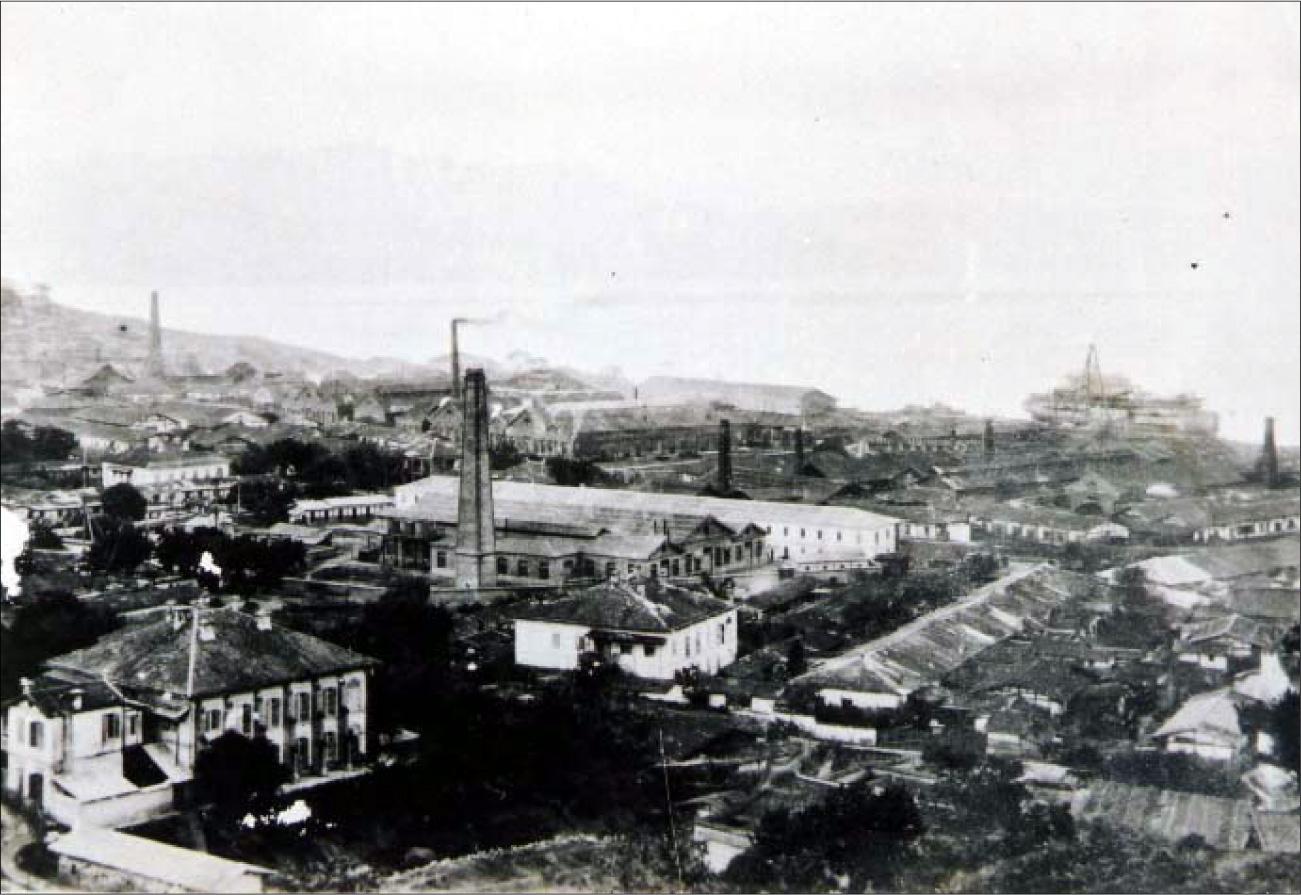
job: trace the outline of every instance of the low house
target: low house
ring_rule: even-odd
[[[1283,535],[1296,535],[1301,525],[1301,495],[1293,494],[1285,496],[1266,496],[1256,499],[1238,502],[1218,502],[1209,504],[1210,523],[1197,527],[1192,536],[1196,542],[1229,541]]]
[[[394,503],[392,495],[373,493],[317,499],[308,499],[297,501],[289,510],[288,517],[290,522],[302,524],[316,524],[346,521],[368,521],[377,514],[392,508]]]
[[[1178,660],[1221,671],[1236,670],[1270,648],[1276,640],[1274,627],[1236,614],[1231,614],[1184,626],[1175,648]]]
[[[367,700],[374,659],[227,607],[171,606],[155,621],[120,628],[90,647],[52,658],[39,678],[24,682],[24,693],[3,708],[6,745],[5,790],[71,827],[83,823],[117,826],[136,823],[172,810],[174,802],[184,802],[199,753],[208,743],[230,730],[249,737],[265,736],[294,775],[322,781],[364,759],[368,753]]]
[[[583,654],[594,654],[635,677],[671,681],[678,672],[693,668],[712,674],[736,659],[738,639],[737,611],[732,605],[696,589],[649,581],[642,583],[608,581],[561,599],[524,606],[513,613],[516,665],[555,670],[578,670]]]
[[[974,510],[973,515],[974,527],[991,535],[1056,545],[1092,541],[1125,540],[1130,533],[1125,526],[1096,517],[1082,516],[1069,511],[1049,507],[1026,505],[998,504]]]
[[[57,859],[59,881],[75,890],[94,891],[151,891],[213,893],[261,893],[271,870],[254,865],[229,860],[200,851],[182,848],[142,837],[90,826],[82,826],[54,838],[48,847]]]
[[[1065,486],[1064,490],[1069,508],[1073,512],[1105,516],[1111,516],[1115,511],[1116,503],[1121,495],[1121,490],[1105,478],[1093,472],[1088,472],[1079,479]]]
[[[102,485],[106,488],[122,483],[129,483],[137,487],[188,481],[198,481],[228,479],[231,474],[231,461],[219,454],[176,452],[125,457],[112,461],[104,461],[102,465]]]
[[[1249,740],[1242,729],[1236,698],[1229,687],[1191,696],[1150,737],[1161,743],[1166,751],[1188,753],[1215,761],[1232,761],[1241,755]]]

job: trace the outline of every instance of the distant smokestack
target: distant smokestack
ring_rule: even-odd
[[[159,296],[157,291],[151,291],[149,340],[147,362],[147,371],[150,376],[159,377],[163,375],[162,344],[162,338],[160,318]]]
[[[719,422],[718,469],[718,476],[717,487],[722,495],[729,495],[732,489],[731,438],[729,421],[724,419]]]
[[[1275,419],[1268,416],[1265,420],[1265,431],[1264,440],[1260,462],[1263,477],[1269,488],[1276,488],[1279,484],[1279,471],[1278,458],[1275,435]]]
[[[495,533],[489,453],[489,426],[486,379],[482,369],[471,369],[465,374],[462,409],[462,443],[455,571],[457,588],[493,587],[496,583]]]
[[[462,385],[460,373],[460,368],[458,338],[458,326],[462,320],[455,318],[451,322],[451,374],[453,399],[459,402],[462,398]]]
[[[993,455],[995,451],[994,431],[992,421],[987,419],[984,426],[983,443],[984,453],[987,455]]]
[[[795,475],[801,475],[805,464],[805,452],[804,435],[802,427],[795,429],[794,436],[795,466]]]

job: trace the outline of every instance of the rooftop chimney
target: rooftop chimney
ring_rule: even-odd
[[[718,471],[717,487],[721,495],[725,496],[730,494],[732,489],[731,440],[729,420],[724,419],[719,422]]]
[[[489,454],[489,436],[486,377],[481,369],[469,369],[464,380],[462,412],[462,442],[455,570],[457,587],[471,589],[496,586],[495,532]]]
[[[1277,488],[1280,482],[1277,450],[1275,436],[1275,418],[1267,417],[1265,421],[1265,434],[1260,463],[1262,475],[1268,487]]]

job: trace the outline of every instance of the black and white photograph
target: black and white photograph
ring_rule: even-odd
[[[1301,891],[1301,7],[1297,2],[614,3],[5,2],[0,12],[0,882],[11,893],[1283,893]]]

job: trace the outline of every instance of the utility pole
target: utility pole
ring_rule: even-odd
[[[679,886],[679,891],[685,891],[685,886],[677,837],[673,809],[666,753],[664,745],[662,725],[658,730],[661,764],[664,780],[670,837],[674,860]]]

